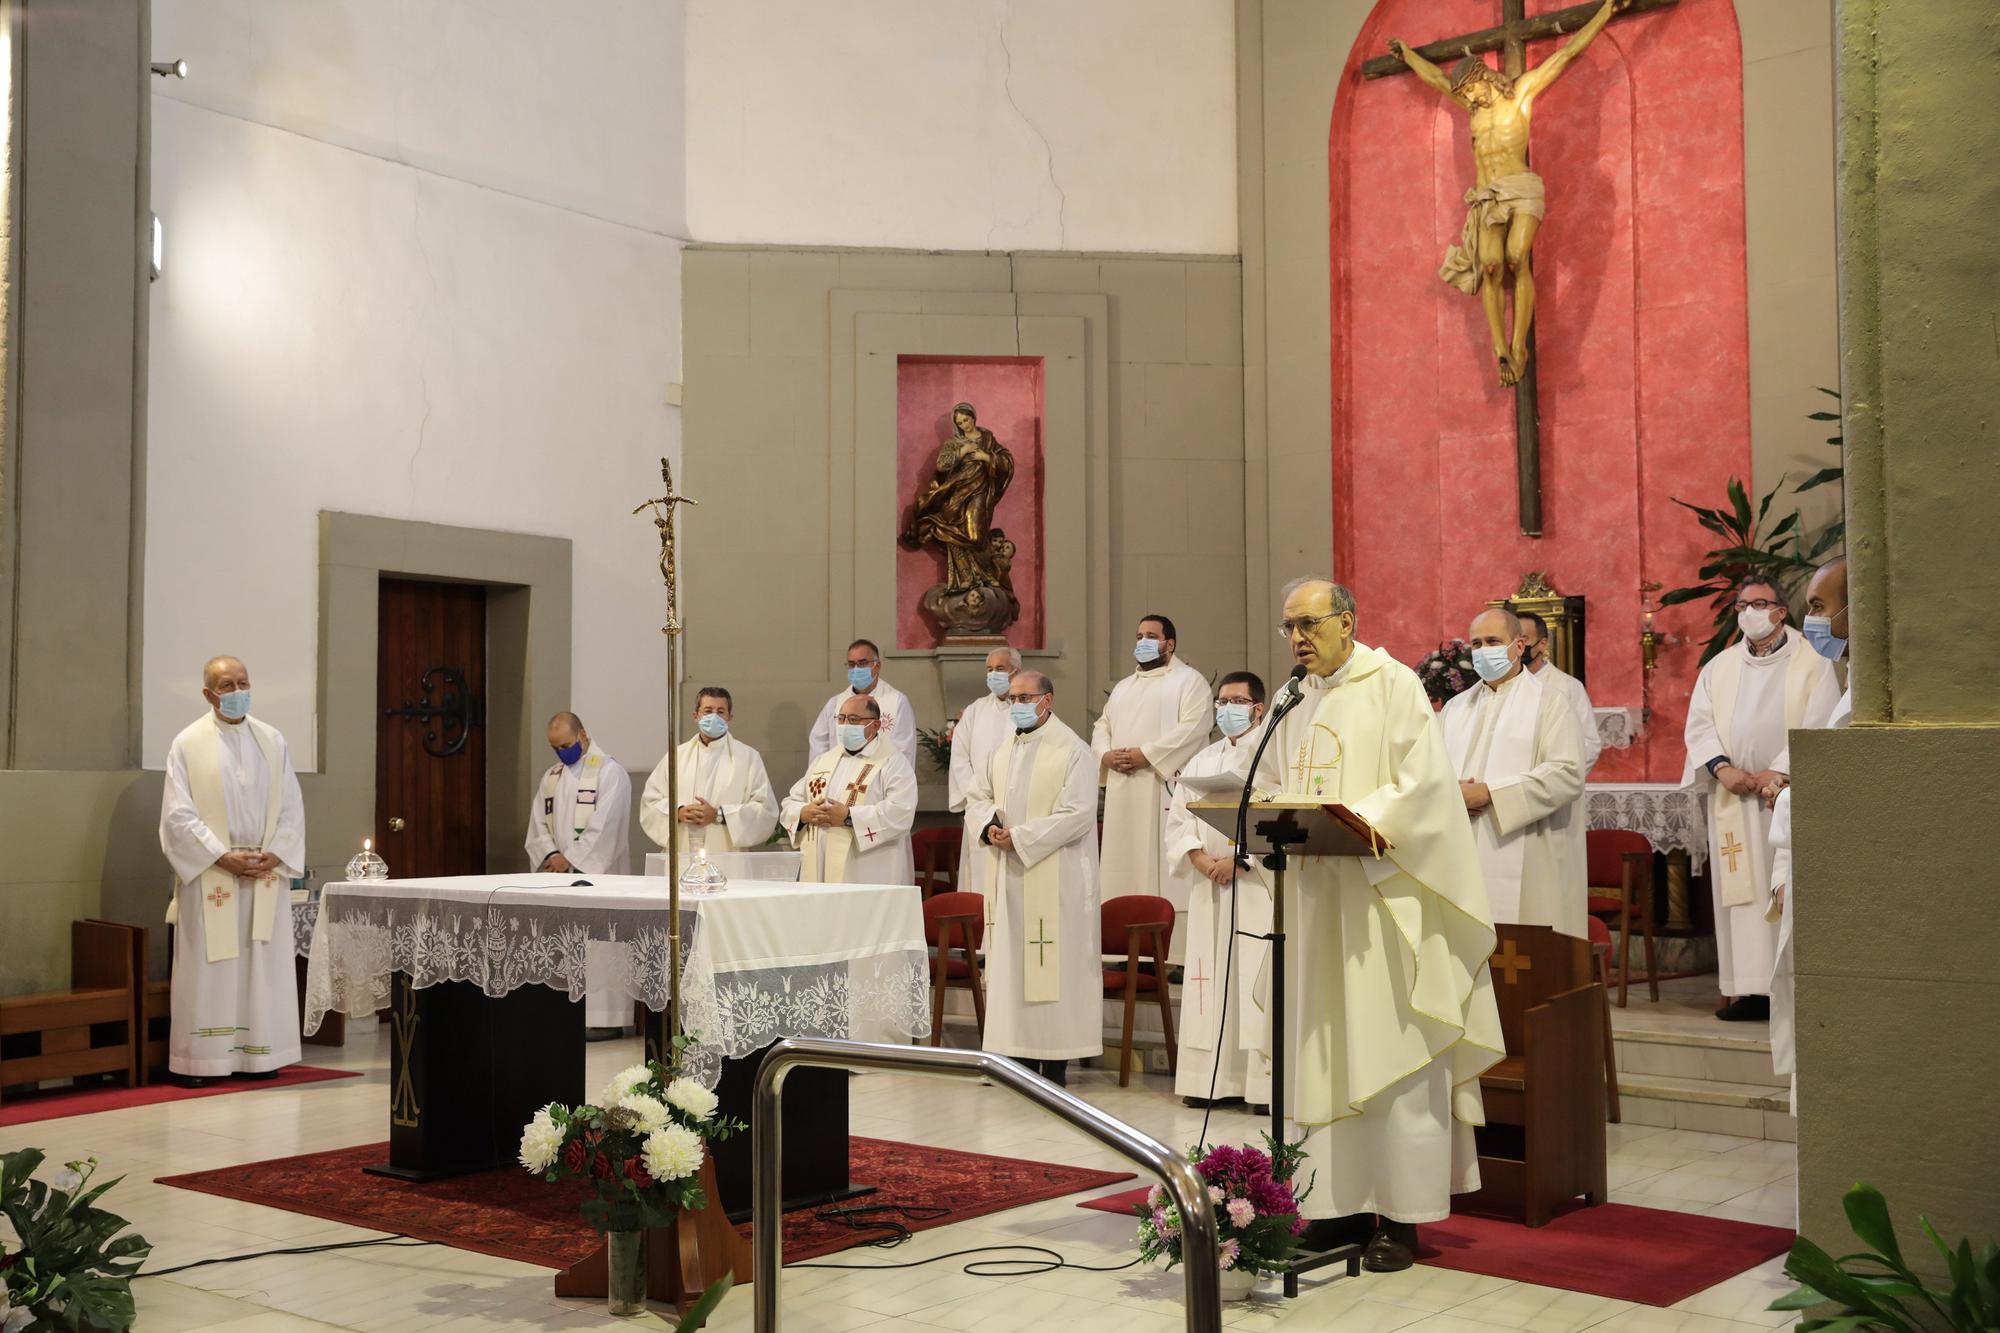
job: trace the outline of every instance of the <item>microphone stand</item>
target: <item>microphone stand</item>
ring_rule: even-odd
[[[1271,1067],[1270,1137],[1276,1145],[1286,1143],[1285,1069],[1286,1065],[1286,968],[1285,879],[1289,845],[1306,841],[1309,835],[1293,820],[1273,819],[1260,822],[1256,831],[1270,845],[1262,864],[1272,872],[1273,925],[1270,933],[1259,937],[1271,943]],[[1248,868],[1248,812],[1263,753],[1277,733],[1279,722],[1303,700],[1302,668],[1286,681],[1292,693],[1274,710],[1253,759],[1240,797],[1236,826],[1236,864]],[[1295,1298],[1299,1295],[1299,1274],[1344,1261],[1349,1278],[1358,1276],[1362,1246],[1348,1243],[1327,1251],[1300,1253],[1283,1275],[1284,1297]]]

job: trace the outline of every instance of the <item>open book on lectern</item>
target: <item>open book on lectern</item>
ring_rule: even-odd
[[[1254,794],[1248,810],[1252,849],[1267,841],[1257,833],[1259,825],[1275,821],[1293,826],[1305,835],[1303,841],[1288,841],[1288,850],[1295,855],[1363,856],[1372,858],[1393,849],[1393,844],[1364,818],[1342,804],[1321,801],[1305,795],[1275,795]],[[1239,799],[1211,797],[1188,801],[1187,810],[1232,841],[1235,836]]]

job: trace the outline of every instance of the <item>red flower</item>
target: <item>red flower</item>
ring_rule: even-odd
[[[645,1167],[641,1156],[635,1156],[627,1158],[623,1164],[624,1175],[634,1183],[642,1187],[653,1185],[654,1181]]]
[[[581,1139],[572,1139],[566,1146],[563,1158],[564,1167],[571,1173],[580,1173],[584,1170],[588,1157],[588,1151]]]
[[[612,1161],[606,1153],[599,1150],[592,1159],[590,1165],[590,1173],[593,1179],[601,1181],[610,1179],[614,1173]]]

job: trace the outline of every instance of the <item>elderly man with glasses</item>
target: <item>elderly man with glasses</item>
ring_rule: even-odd
[[[1768,581],[1752,580],[1740,585],[1734,602],[1740,638],[1701,669],[1689,702],[1685,732],[1687,764],[1682,781],[1705,789],[1709,804],[1709,876],[1713,890],[1720,990],[1727,999],[1716,1015],[1725,1021],[1766,1021],[1779,931],[1765,915],[1774,850],[1769,843],[1770,803],[1790,783],[1789,730],[1826,727],[1841,694],[1831,663],[1785,625],[1788,612],[1781,590]]]
[[[800,879],[806,882],[872,884],[915,884],[910,838],[918,799],[918,785],[911,765],[887,735],[882,708],[870,694],[856,693],[841,702],[833,717],[833,747],[816,757],[782,802],[778,821],[804,856]]]

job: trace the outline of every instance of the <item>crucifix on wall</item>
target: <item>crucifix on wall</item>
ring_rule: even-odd
[[[1581,54],[1615,15],[1637,13],[1672,5],[1678,0],[1594,0],[1528,18],[1524,0],[1501,0],[1503,22],[1499,26],[1414,47],[1392,37],[1389,55],[1365,61],[1360,72],[1369,80],[1410,71],[1468,111],[1476,172],[1460,244],[1451,248],[1439,270],[1439,277],[1482,300],[1502,386],[1514,388],[1520,531],[1538,537],[1542,531],[1537,377],[1533,325],[1536,303],[1531,252],[1547,207],[1543,181],[1529,166],[1529,135],[1533,101]],[[1575,31],[1575,36],[1537,67],[1526,67],[1526,43]],[[1503,68],[1496,72],[1482,58],[1483,51],[1501,51]],[[1512,280],[1515,308],[1508,326],[1505,285]],[[1433,61],[1458,59],[1448,74]]]

